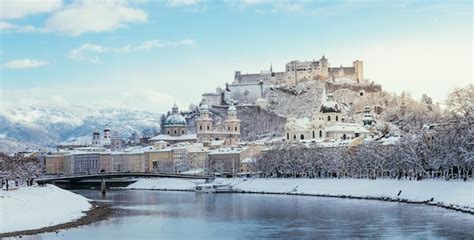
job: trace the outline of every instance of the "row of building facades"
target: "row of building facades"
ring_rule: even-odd
[[[44,156],[45,174],[63,174],[67,175],[80,174],[94,174],[99,173],[122,172],[153,173],[153,172],[170,173],[211,174],[222,174],[228,176],[250,173],[250,164],[261,151],[263,146],[256,145],[233,147],[222,147],[213,149],[205,147],[201,144],[183,143],[167,146],[167,142],[157,142],[154,146],[138,147],[129,148],[122,151],[110,151],[109,149],[90,147],[79,148],[72,151],[58,152]]]

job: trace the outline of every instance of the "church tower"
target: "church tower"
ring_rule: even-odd
[[[237,145],[240,141],[240,121],[237,117],[237,110],[235,106],[231,103],[228,109],[227,118],[225,122],[225,125],[227,133],[229,137],[226,139],[227,143],[225,144],[230,145]]]
[[[213,130],[212,121],[212,117],[211,119],[208,105],[204,104],[200,106],[200,116],[196,119],[196,123],[197,141],[201,143],[207,141],[211,140],[211,138],[210,134]]]

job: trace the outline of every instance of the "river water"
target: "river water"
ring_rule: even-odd
[[[78,228],[26,237],[30,239],[272,239],[276,238],[285,239],[369,238],[414,239],[443,239],[448,238],[471,239],[474,235],[474,216],[467,214],[430,206],[363,200],[328,198],[305,196],[241,194],[199,194],[192,192],[133,191],[109,191],[104,199],[98,191],[81,190],[75,192],[92,199],[111,202],[113,209],[112,216],[107,220]]]

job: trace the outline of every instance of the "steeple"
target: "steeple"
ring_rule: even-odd
[[[273,72],[272,64],[271,62],[270,68],[270,72]]]
[[[179,110],[177,105],[176,104],[175,102],[174,105],[172,109],[172,114],[179,114]]]

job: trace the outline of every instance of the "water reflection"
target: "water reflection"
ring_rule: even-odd
[[[157,239],[254,239],[277,238],[287,239],[322,238],[407,238],[437,239],[452,238],[471,238],[474,234],[474,216],[429,206],[372,201],[296,196],[260,195],[246,194],[197,194],[190,192],[130,191],[109,191],[103,200],[99,191],[76,191],[89,198],[112,202],[114,210],[111,219],[84,227],[30,237],[34,239]]]

